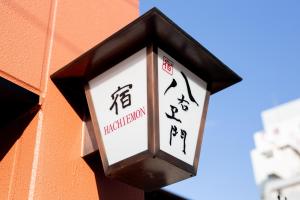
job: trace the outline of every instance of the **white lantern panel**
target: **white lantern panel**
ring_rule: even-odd
[[[97,77],[89,81],[90,92],[97,119],[99,125],[102,138],[109,166],[113,164],[144,151],[148,149],[147,116],[147,74],[146,49],[144,48]]]
[[[158,49],[158,77],[159,111],[160,149],[165,152],[191,165],[193,165],[201,119],[203,112],[204,103],[207,90],[207,84],[202,80],[182,65],[169,55],[160,49]]]

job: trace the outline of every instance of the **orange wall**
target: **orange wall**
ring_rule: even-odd
[[[75,0],[71,1],[53,0],[28,0],[20,1],[14,0],[5,1],[0,1],[0,76],[1,76],[41,96],[41,109],[33,118],[20,137],[9,150],[0,162],[0,199],[113,199],[143,199],[143,191],[134,188],[118,182],[110,180],[104,177],[100,164],[93,169],[80,156],[82,122],[55,86],[49,77],[54,72],[128,23],[138,17],[138,0]]]

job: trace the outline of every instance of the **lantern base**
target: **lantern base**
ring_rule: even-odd
[[[116,179],[129,185],[136,187],[145,191],[152,191],[160,188],[180,181],[191,177],[196,175],[195,169],[191,166],[184,166],[176,159],[172,159],[172,156],[160,150],[155,156],[151,153],[148,150],[137,155],[126,161],[120,162],[113,165],[104,170],[106,176],[111,178]],[[96,143],[95,137],[93,137],[93,131],[90,126],[91,126],[90,121],[84,123],[82,135],[82,139],[81,156],[85,158],[95,154],[98,150]]]
[[[141,160],[137,159],[135,160],[140,160],[134,163],[126,165],[127,164],[123,162],[122,166],[115,167],[119,169],[114,169],[113,170],[114,166],[108,168],[108,170],[105,170],[105,174],[110,177],[121,181],[133,186],[141,189],[145,191],[152,191],[160,188],[180,181],[191,177],[195,175],[192,168],[189,170],[185,170],[176,166],[176,165],[170,163],[165,160],[158,157],[149,156]],[[165,154],[162,152],[158,154]],[[151,153],[145,153],[149,155]]]

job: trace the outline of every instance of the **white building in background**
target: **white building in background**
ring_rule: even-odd
[[[255,178],[257,184],[261,189],[261,195],[263,200],[278,200],[278,195],[280,195],[281,199],[294,200],[300,200],[300,99],[272,108],[263,112],[262,115],[264,130],[255,133],[254,137],[256,149],[252,150],[251,155]]]

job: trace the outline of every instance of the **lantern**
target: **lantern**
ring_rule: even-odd
[[[91,118],[105,174],[111,177],[145,190],[153,190],[196,175],[197,171],[207,108],[210,95],[219,91],[240,81],[242,79],[237,75],[180,28],[158,10],[154,8],[102,42],[51,76],[53,80],[82,119]]]

